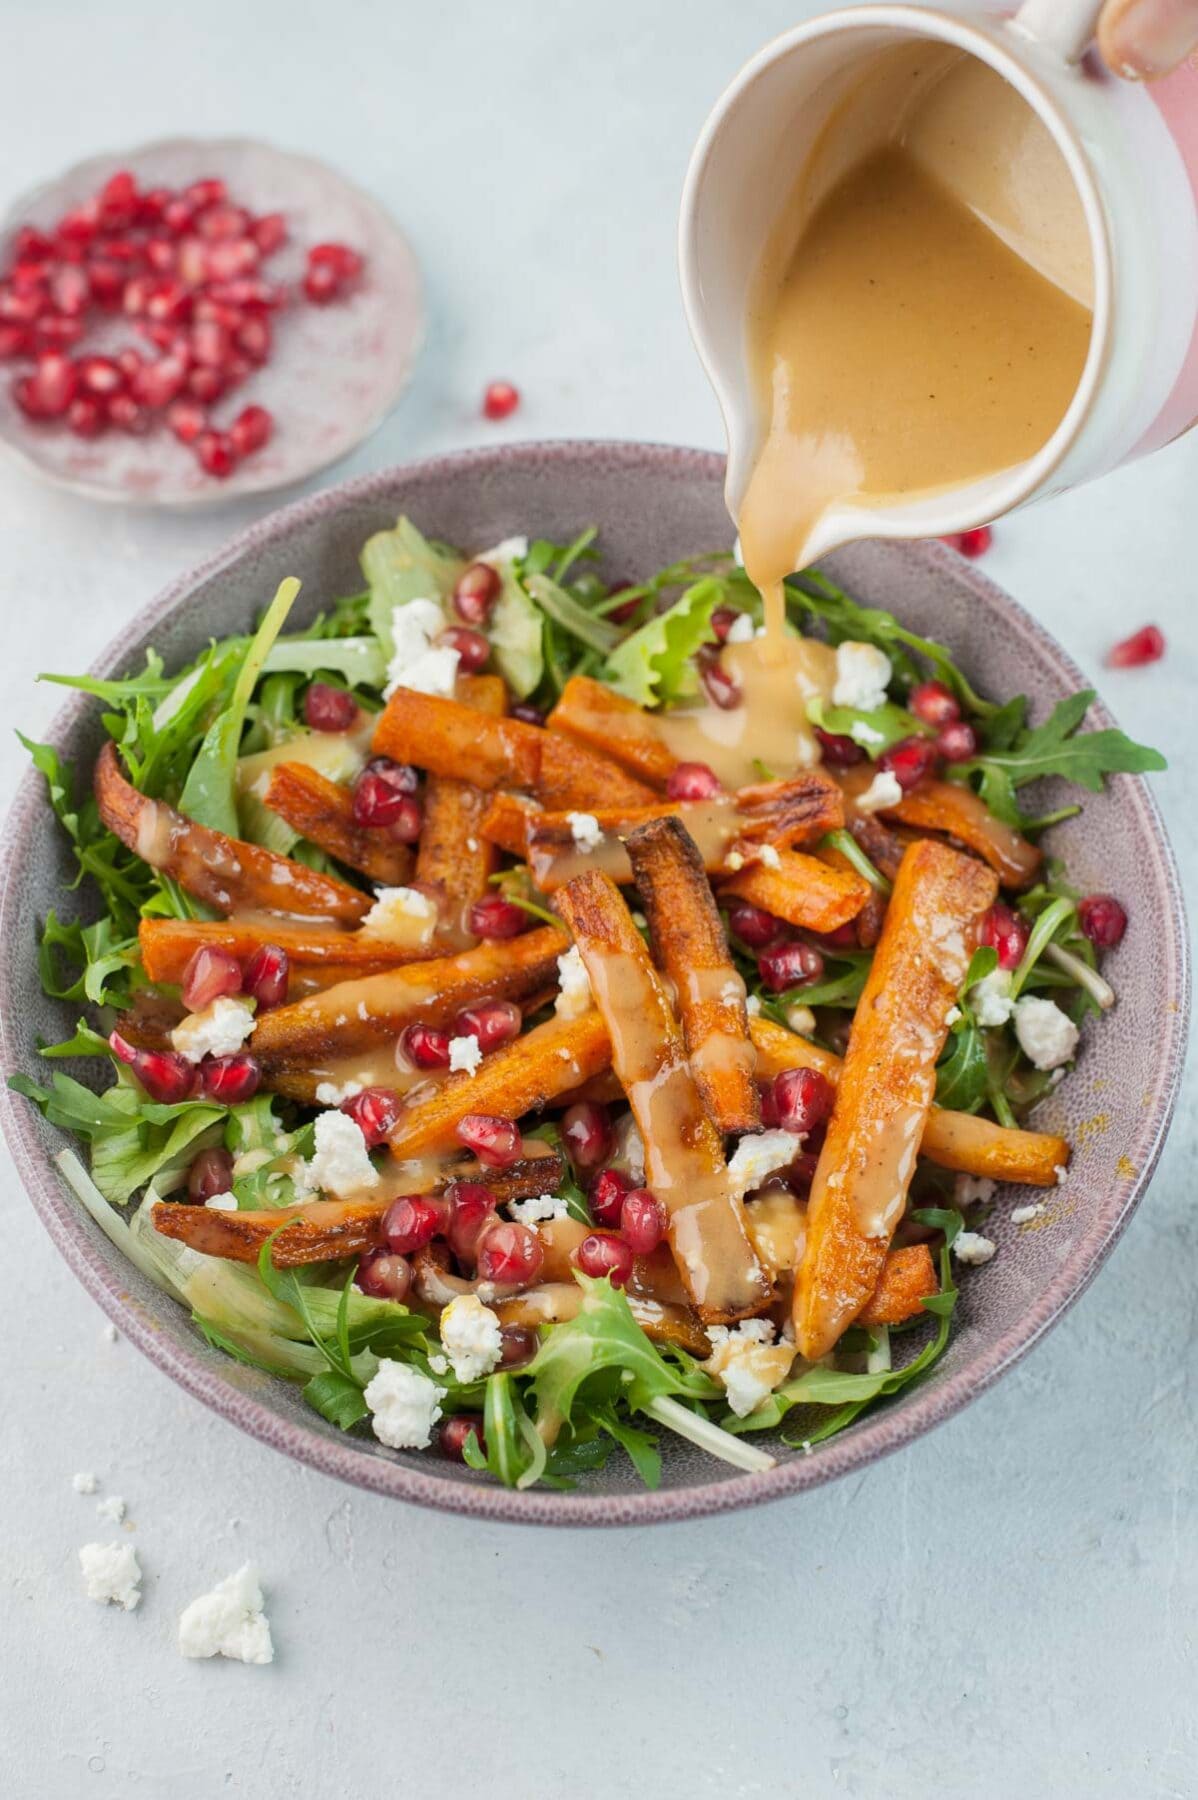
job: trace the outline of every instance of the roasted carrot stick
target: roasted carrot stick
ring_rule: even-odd
[[[565,935],[548,926],[503,943],[485,944],[453,956],[431,959],[346,983],[262,1015],[251,1040],[265,1077],[277,1070],[298,1070],[381,1043],[393,1043],[407,1024],[417,1020],[436,1025],[448,1022],[464,1007],[481,998],[520,999],[553,985],[557,979],[556,960],[568,944]]]
[[[669,1212],[669,1241],[684,1284],[703,1321],[716,1323],[759,1311],[769,1297],[769,1280],[750,1243],[743,1207],[730,1191],[720,1137],[707,1115],[685,1056],[682,1037],[663,987],[616,886],[603,874],[589,871],[564,887],[557,902],[574,934],[611,1042],[611,1060],[629,1099],[644,1144],[648,1184]]]
[[[663,789],[679,760],[660,737],[654,716],[605,685],[586,676],[570,677],[547,721],[549,729],[575,739],[610,758],[654,788]]]
[[[1033,884],[1043,863],[1043,853],[1017,831],[996,817],[977,794],[962,784],[926,779],[904,793],[898,804],[884,809],[885,817],[920,831],[944,832],[983,858],[997,873],[1003,886],[1021,891]],[[845,777],[844,788],[851,798],[870,780],[870,771],[858,770]]]
[[[523,860],[526,854],[526,827],[537,816],[540,810],[532,800],[501,791],[492,793],[480,824],[480,835],[499,848]]]
[[[144,970],[151,983],[178,984],[195,950],[206,946],[222,948],[240,960],[247,960],[261,947],[274,944],[285,951],[293,967],[332,971],[337,981],[389,969],[413,959],[412,953],[387,945],[369,934],[283,921],[192,921],[144,918],[139,925],[139,945]]]
[[[936,1293],[939,1285],[931,1255],[926,1245],[920,1244],[890,1251],[886,1257],[878,1284],[858,1317],[858,1323],[865,1325],[891,1325],[901,1323],[919,1313],[924,1299]]]
[[[108,742],[97,759],[94,778],[96,800],[103,823],[146,863],[177,880],[185,890],[223,914],[249,911],[319,918],[350,925],[360,920],[372,906],[371,898],[345,883],[318,873],[296,861],[197,824],[161,801],[150,799],[138,792],[121,773],[114,743]]]
[[[362,827],[355,822],[351,792],[307,764],[281,763],[273,767],[262,800],[264,805],[281,817],[310,842],[375,881],[390,885],[403,885],[412,870],[412,853],[408,846],[388,837],[385,830]]]
[[[794,1316],[799,1351],[811,1361],[827,1354],[876,1288],[891,1236],[901,1216],[935,1089],[935,1066],[947,1033],[947,1016],[966,973],[982,916],[997,897],[997,879],[984,865],[932,839],[910,846],[900,867],[883,931],[855,1017],[833,1112],[812,1185],[808,1211],[808,1239],[796,1286]]]
[[[508,718],[484,718],[458,702],[399,688],[393,693],[375,728],[373,750],[440,775],[468,781],[487,791],[504,786],[527,790],[550,806],[586,808],[602,797],[610,805],[639,805],[653,801],[654,791],[630,776],[607,758],[543,728]]]
[[[756,1054],[749,1037],[745,985],[734,964],[699,850],[678,818],[664,818],[640,826],[629,835],[626,846],[658,965],[673,983],[691,1072],[710,1118],[721,1134],[743,1133],[760,1129],[760,1105],[755,1080]]]
[[[457,1146],[456,1127],[468,1113],[490,1114],[517,1120],[548,1105],[604,1067],[609,1055],[606,1030],[596,1011],[572,1019],[552,1018],[485,1057],[474,1074],[450,1074],[428,1098],[406,1108],[390,1138],[391,1151],[401,1159],[448,1152]]]
[[[481,826],[489,798],[474,783],[432,773],[425,784],[423,821],[416,861],[416,881],[438,899],[442,922],[437,941],[463,945],[475,941],[467,926],[470,907],[488,893],[488,881],[498,862],[494,846],[482,836]],[[475,712],[494,718],[502,717],[505,710],[505,688],[500,676],[460,677],[457,698]]]
[[[748,901],[798,927],[821,933],[831,932],[857,917],[873,892],[869,884],[855,871],[834,867],[814,857],[790,850],[776,853],[776,863],[753,860],[719,887],[721,895],[729,894]]]

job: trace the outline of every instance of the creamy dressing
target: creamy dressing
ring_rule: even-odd
[[[707,763],[726,787],[735,788],[816,764],[819,759],[818,745],[807,717],[807,703],[814,698],[830,702],[835,679],[835,652],[822,642],[779,632],[773,637],[762,636],[743,644],[726,644],[721,653],[721,665],[741,689],[741,705],[724,710],[709,702],[699,706],[673,709],[657,721],[661,737],[680,760]]]

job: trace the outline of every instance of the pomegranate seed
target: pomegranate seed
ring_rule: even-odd
[[[163,279],[154,284],[146,301],[145,312],[150,319],[158,323],[173,324],[182,324],[191,316],[193,303],[191,294],[178,281]]]
[[[113,424],[132,435],[142,435],[149,429],[151,421],[148,410],[136,401],[131,394],[117,393],[108,403],[109,416]]]
[[[150,298],[157,284],[155,278],[147,275],[137,275],[127,281],[124,288],[122,304],[124,312],[129,316],[134,317],[145,314]]]
[[[773,992],[780,992],[794,986],[804,985],[818,979],[824,971],[824,959],[818,950],[800,940],[767,946],[758,957],[758,970],[764,984]]]
[[[125,229],[134,222],[138,208],[138,191],[135,176],[128,171],[117,171],[102,187],[99,197],[99,219],[104,228],[110,230]]]
[[[94,355],[81,358],[76,366],[79,385],[88,393],[105,399],[122,390],[125,384],[123,373],[114,361],[104,356]]]
[[[375,1086],[366,1088],[341,1104],[340,1109],[357,1124],[369,1148],[377,1147],[389,1137],[400,1116],[401,1106],[399,1096],[387,1088]]]
[[[448,1068],[450,1057],[448,1032],[419,1023],[412,1023],[400,1035],[398,1047],[401,1054],[411,1066],[423,1069]]]
[[[220,281],[231,281],[251,275],[257,268],[261,259],[261,254],[253,240],[247,236],[227,241],[215,243],[210,246],[207,259],[209,279]]]
[[[166,202],[162,210],[162,223],[168,232],[179,238],[190,231],[194,221],[196,208],[191,200],[180,195]]]
[[[1031,928],[1022,915],[1003,902],[997,901],[985,917],[980,928],[980,943],[994,948],[998,955],[998,968],[1013,971],[1019,964],[1026,949]]]
[[[218,998],[241,993],[243,976],[240,964],[229,952],[217,946],[205,945],[195,951],[183,972],[181,990],[183,1003],[188,1012],[200,1012]]]
[[[630,1245],[618,1237],[596,1233],[586,1237],[578,1245],[573,1258],[579,1269],[586,1275],[593,1278],[609,1277],[614,1287],[623,1288],[632,1273],[634,1265],[634,1252]]]
[[[479,1183],[453,1182],[446,1188],[444,1197],[450,1208],[446,1234],[446,1239],[454,1256],[463,1266],[474,1267],[479,1236],[495,1219],[495,1199],[489,1188]]]
[[[665,1237],[667,1219],[666,1208],[648,1189],[634,1189],[625,1196],[620,1217],[620,1234],[635,1255],[642,1256],[651,1254]]]
[[[939,733],[934,741],[935,753],[949,763],[965,762],[977,754],[978,740],[976,731],[968,722],[958,721],[945,726]]]
[[[772,1082],[773,1111],[777,1127],[805,1137],[830,1116],[835,1097],[832,1085],[823,1074],[812,1068],[801,1067],[782,1071]]]
[[[495,893],[473,904],[469,909],[468,926],[471,935],[488,940],[503,940],[512,938],[522,933],[529,923],[529,916],[521,907]]]
[[[933,729],[938,730],[959,720],[961,716],[960,705],[952,693],[942,683],[930,681],[913,688],[909,698],[909,710]]]
[[[485,417],[495,422],[508,417],[518,408],[521,396],[515,386],[506,381],[492,381],[484,391],[482,410]]]
[[[713,610],[710,622],[716,640],[721,644],[725,643],[731,630],[741,615],[737,609],[726,607],[718,607]]]
[[[1111,895],[1098,894],[1083,898],[1078,904],[1079,925],[1084,935],[1099,948],[1114,948],[1121,940],[1127,927],[1127,913],[1121,903]]]
[[[758,1081],[756,1084],[759,1098],[762,1126],[766,1129],[778,1128],[778,1119],[772,1081]]]
[[[258,276],[237,278],[228,282],[218,282],[208,285],[208,295],[213,301],[237,310],[276,309],[286,302],[286,291],[277,285],[265,281]],[[260,322],[256,319],[242,319],[242,326]]]
[[[1162,659],[1166,650],[1166,641],[1163,634],[1156,625],[1147,625],[1112,647],[1105,658],[1106,666],[1114,668],[1122,668],[1140,666]]]
[[[95,238],[98,227],[98,207],[94,201],[89,201],[66,214],[58,221],[57,236],[66,243],[82,245],[89,243]]]
[[[230,1192],[233,1184],[233,1157],[229,1151],[220,1147],[213,1147],[201,1151],[190,1165],[187,1180],[188,1199],[194,1203],[202,1204],[215,1195]]]
[[[233,444],[227,433],[207,429],[195,441],[195,452],[200,463],[206,472],[220,479],[226,478],[233,472],[237,459]]]
[[[14,256],[17,264],[44,261],[52,256],[54,252],[53,241],[45,234],[32,225],[24,225],[17,231],[14,242]]]
[[[197,221],[197,229],[200,235],[211,241],[221,241],[241,238],[251,225],[250,215],[239,207],[227,204],[209,206]]]
[[[200,1065],[200,1083],[204,1097],[224,1105],[232,1106],[248,1101],[257,1091],[261,1081],[261,1069],[256,1059],[248,1053],[238,1053],[233,1055],[205,1058]]]
[[[21,357],[26,357],[31,354],[33,341],[32,335],[26,327],[9,323],[0,323],[0,360],[8,360]]]
[[[487,638],[481,633],[462,626],[449,626],[439,633],[436,642],[458,652],[460,672],[471,674],[477,673],[484,668],[490,657],[491,647]]]
[[[251,229],[255,241],[260,251],[268,256],[281,247],[287,240],[287,229],[284,214],[277,212],[261,216],[252,222]]]
[[[83,325],[80,319],[49,313],[42,316],[34,326],[34,348],[36,353],[59,352],[73,347],[83,335]]]
[[[286,1000],[289,978],[289,961],[286,951],[275,945],[267,944],[259,947],[245,966],[242,992],[256,1000],[258,1015],[281,1004]]]
[[[265,446],[271,437],[274,421],[269,411],[258,405],[252,405],[243,409],[233,421],[229,433],[238,457],[250,455]]]
[[[305,722],[312,729],[327,733],[339,733],[349,730],[357,720],[359,708],[352,695],[344,690],[316,680],[308,688],[304,698],[303,709]]]
[[[272,345],[272,330],[268,321],[261,317],[253,317],[244,320],[235,331],[235,343],[253,364],[263,364],[268,360]]]
[[[763,949],[776,942],[786,930],[784,922],[763,909],[747,902],[739,902],[729,911],[729,926],[734,935],[751,949]]]
[[[521,1010],[511,1002],[498,1000],[479,1003],[460,1012],[454,1022],[454,1034],[475,1037],[484,1055],[516,1038],[520,1033],[522,1022]]]
[[[138,351],[132,348],[127,348],[116,353],[115,360],[127,383],[132,381],[144,365],[144,360]]]
[[[397,786],[388,774],[377,768],[368,766],[356,783],[353,792],[353,814],[356,824],[370,828],[388,827],[398,841],[411,843],[418,839],[423,821],[421,808],[417,800]]]
[[[81,395],[71,402],[66,415],[68,429],[77,436],[88,439],[100,436],[109,423],[107,410],[103,402],[92,397]]]
[[[466,1115],[458,1122],[455,1134],[459,1142],[469,1148],[485,1166],[499,1168],[508,1167],[519,1159],[523,1148],[521,1135],[514,1121],[494,1115],[471,1113]]]
[[[442,1230],[447,1218],[447,1209],[438,1197],[418,1195],[401,1197],[392,1202],[382,1216],[381,1235],[388,1248],[396,1254],[409,1255],[432,1241]]]
[[[98,304],[111,311],[122,307],[126,275],[122,266],[114,260],[106,258],[95,258],[88,263],[87,270],[92,299]]]
[[[171,190],[165,187],[157,187],[139,194],[137,221],[140,225],[153,228],[162,223],[166,207],[171,201],[173,197]]]
[[[876,766],[878,770],[892,773],[904,791],[909,791],[931,772],[936,758],[935,744],[931,740],[920,737],[910,737],[895,745],[878,758]]]
[[[981,526],[961,533],[956,546],[962,555],[971,559],[978,558],[990,548],[992,541],[992,532],[989,526]]]
[[[492,608],[500,593],[502,584],[500,575],[491,565],[483,562],[473,562],[457,578],[453,591],[453,604],[460,618],[469,625],[476,626],[486,623]]]
[[[535,1330],[527,1327],[506,1325],[501,1327],[502,1345],[500,1367],[509,1369],[532,1361],[539,1348],[539,1339]]]
[[[833,767],[849,767],[860,763],[864,759],[866,752],[848,735],[830,733],[817,726],[813,730],[821,749],[823,762]]]
[[[305,296],[315,304],[327,304],[338,296],[341,286],[340,280],[334,268],[327,264],[319,264],[306,270],[302,285]]]
[[[60,416],[65,413],[77,391],[77,375],[71,360],[61,354],[51,353],[41,357],[32,374],[21,379],[14,390],[18,405],[32,418],[42,419]]]
[[[485,1229],[477,1243],[477,1273],[480,1278],[500,1285],[524,1287],[533,1284],[544,1262],[544,1250],[538,1235],[526,1226],[515,1222],[499,1221]]]
[[[87,275],[82,268],[69,265],[58,269],[51,279],[50,292],[54,307],[59,313],[74,317],[80,316],[86,311],[90,301],[90,283]]]
[[[218,369],[226,365],[232,352],[232,340],[228,327],[210,320],[200,320],[195,326],[192,333],[192,349],[196,361],[199,365]]]
[[[226,183],[220,178],[207,177],[198,179],[187,186],[183,192],[183,198],[190,206],[194,213],[208,207],[221,205],[227,197]]]
[[[352,280],[361,273],[363,265],[362,257],[350,247],[338,242],[321,242],[309,249],[307,259],[310,267],[328,267],[333,269],[341,281]]]
[[[697,762],[684,762],[676,765],[668,777],[666,792],[669,799],[681,801],[700,801],[711,798],[722,791],[719,779],[708,765]]]
[[[132,386],[134,396],[148,408],[158,410],[170,404],[180,394],[187,377],[187,367],[180,358],[168,355],[143,366],[134,379]]]
[[[177,1104],[194,1096],[198,1083],[197,1070],[178,1053],[141,1050],[131,1045],[117,1032],[113,1030],[108,1041],[113,1053],[130,1068],[134,1076],[152,1101],[162,1104]]]
[[[206,410],[195,401],[180,399],[171,404],[167,411],[167,422],[173,434],[183,443],[192,445],[207,428],[208,420]]]
[[[616,1231],[620,1226],[623,1203],[628,1194],[634,1190],[634,1184],[631,1178],[620,1170],[609,1168],[598,1171],[593,1177],[588,1192],[588,1204],[593,1220],[600,1225]]]
[[[709,700],[720,710],[733,710],[742,703],[742,692],[738,683],[722,668],[717,655],[704,655],[701,651],[698,660],[700,681]]]
[[[157,274],[165,275],[174,273],[178,260],[178,252],[175,244],[166,236],[149,239],[144,248],[145,257],[151,268]]]
[[[25,326],[33,324],[47,309],[47,298],[43,291],[33,289],[23,292],[6,289],[0,291],[0,319],[8,323]]]
[[[521,702],[512,706],[510,710],[510,716],[523,722],[540,727],[545,725],[545,714],[537,707],[527,702]]]
[[[448,1460],[465,1463],[465,1444],[472,1439],[481,1455],[486,1457],[487,1451],[482,1419],[479,1415],[462,1413],[449,1416],[440,1422],[437,1429],[437,1441],[440,1454]]]
[[[565,1147],[575,1168],[585,1173],[597,1168],[612,1152],[614,1136],[607,1107],[595,1102],[581,1101],[568,1108],[561,1118],[561,1132]]]
[[[55,271],[55,264],[51,262],[29,262],[24,264],[16,263],[9,273],[8,280],[11,285],[11,290],[19,294],[36,293],[44,302],[48,301],[48,284]]]
[[[404,1256],[376,1249],[360,1258],[355,1277],[355,1283],[359,1290],[370,1297],[403,1302],[411,1289],[411,1268]]]
[[[228,384],[225,374],[219,370],[207,367],[199,367],[191,370],[187,382],[187,391],[197,400],[207,405],[219,399],[225,392]]]
[[[206,282],[208,275],[208,265],[209,247],[198,236],[186,235],[179,242],[177,261],[178,274],[189,288],[199,288]]]
[[[829,932],[819,934],[823,943],[831,949],[841,949],[854,950],[860,946],[855,921],[850,921]]]

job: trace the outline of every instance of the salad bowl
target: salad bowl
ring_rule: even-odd
[[[897,1449],[969,1403],[1036,1342],[1092,1280],[1146,1189],[1160,1152],[1180,1079],[1189,1003],[1185,921],[1175,864],[1157,811],[1142,778],[1118,774],[1048,841],[1079,887],[1135,895],[1131,930],[1102,966],[1118,995],[1118,1029],[1089,1033],[1076,1071],[1041,1102],[1031,1123],[1076,1144],[1067,1178],[1032,1219],[1017,1226],[1002,1203],[986,1227],[999,1246],[993,1262],[963,1281],[952,1340],[928,1378],[811,1449],[772,1445],[778,1460],[770,1470],[746,1474],[711,1461],[682,1440],[665,1445],[660,1486],[645,1492],[630,1464],[614,1460],[569,1492],[507,1490],[468,1466],[349,1435],[309,1410],[294,1387],[260,1370],[230,1361],[200,1335],[177,1302],[131,1265],[64,1186],[54,1160],[70,1140],[9,1090],[0,1101],[8,1143],[33,1204],[71,1268],[119,1329],[179,1385],[239,1427],[301,1461],[372,1491],[478,1517],[547,1524],[638,1524],[712,1514],[804,1491]],[[171,669],[185,664],[211,639],[245,631],[285,576],[304,582],[294,617],[301,624],[360,583],[357,554],[368,537],[406,513],[430,536],[452,543],[491,543],[525,532],[567,542],[584,526],[597,525],[607,581],[632,580],[684,557],[725,548],[731,535],[722,497],[724,465],[718,455],[659,446],[613,443],[555,443],[459,453],[355,480],[270,515],[147,607],[100,659],[93,674],[111,678],[138,666],[151,646]],[[1027,695],[1034,720],[1086,685],[1076,665],[1014,601],[942,545],[863,543],[828,560],[827,572],[864,605],[888,609],[909,628],[946,644],[966,675],[988,696]],[[7,821],[0,915],[0,1043],[6,1076],[43,1077],[37,1046],[69,1036],[80,1009],[41,992],[36,952],[39,925],[51,907],[62,911],[74,872],[68,846],[50,824],[42,777],[29,772]],[[104,738],[94,702],[79,695],[57,717],[49,740],[82,771],[92,768]],[[1044,783],[1045,811],[1074,795]],[[1113,724],[1099,703],[1089,717],[1097,728]]]

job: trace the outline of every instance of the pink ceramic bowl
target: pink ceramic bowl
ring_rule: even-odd
[[[1086,796],[1084,816],[1056,829],[1053,844],[1081,885],[1136,896],[1131,928],[1105,967],[1121,998],[1113,1022],[1087,1029],[1079,1067],[1039,1112],[1039,1121],[1077,1145],[1070,1175],[1033,1231],[1009,1226],[1012,1195],[1000,1195],[990,1227],[1000,1251],[990,1266],[967,1275],[951,1348],[928,1381],[808,1455],[782,1448],[777,1468],[758,1477],[736,1474],[677,1443],[666,1444],[662,1488],[647,1493],[619,1458],[577,1492],[509,1492],[473,1472],[423,1453],[394,1453],[365,1437],[347,1437],[306,1408],[295,1389],[211,1351],[180,1309],[130,1267],[61,1185],[51,1159],[66,1140],[22,1100],[3,1094],[4,1132],[33,1203],[78,1278],[125,1335],[181,1386],[245,1430],[308,1464],[380,1493],[485,1518],[552,1524],[637,1524],[705,1515],[794,1494],[873,1461],[949,1417],[984,1390],[1055,1322],[1096,1273],[1144,1192],[1160,1152],[1180,1078],[1189,1004],[1185,922],[1175,863],[1155,806],[1142,780],[1119,776],[1101,797]],[[566,541],[584,524],[597,524],[609,574],[633,578],[684,555],[728,544],[731,534],[722,499],[723,459],[711,454],[636,443],[555,443],[466,452],[359,479],[281,510],[242,534],[219,557],[182,578],[136,618],[100,660],[94,673],[111,676],[138,664],[151,643],[172,665],[194,654],[207,637],[243,629],[283,574],[302,575],[309,613],[359,584],[357,553],[365,538],[405,510],[431,535],[470,546],[529,531]],[[947,641],[982,690],[997,696],[1026,692],[1037,716],[1085,683],[1074,663],[1022,609],[973,568],[939,545],[874,543],[840,553],[827,567],[859,599],[893,609],[908,625]],[[70,859],[46,809],[41,780],[28,774],[6,825],[0,905],[0,1047],[5,1071],[37,1072],[36,1042],[63,1038],[77,1010],[45,999],[36,976],[36,924],[50,906],[69,908]],[[80,697],[64,708],[49,736],[86,770],[101,740],[97,707]],[[1112,723],[1100,704],[1091,723]]]

